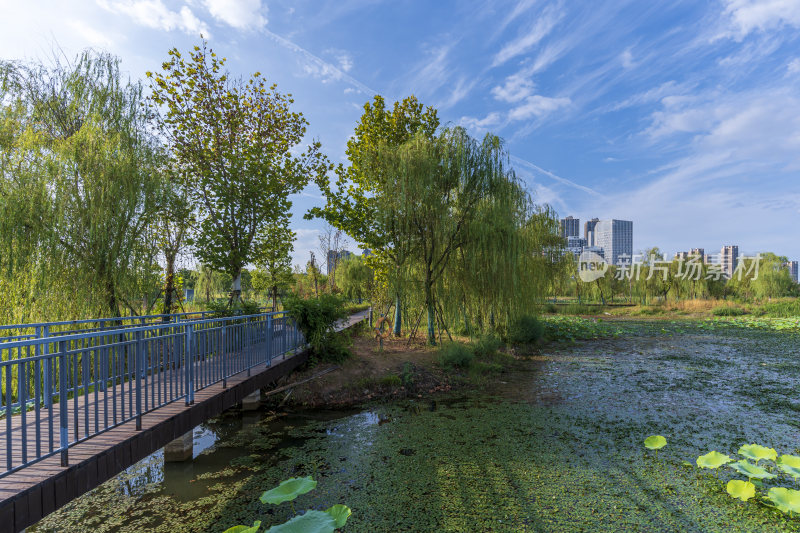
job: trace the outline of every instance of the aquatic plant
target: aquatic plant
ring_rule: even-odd
[[[712,451],[704,455],[699,456],[696,462],[698,467],[702,468],[715,469],[732,461],[732,459],[728,456],[715,451]]]
[[[790,476],[796,481],[800,476],[800,457],[785,454],[778,457],[775,449],[755,444],[747,444],[739,447],[738,454],[747,458],[734,462],[729,456],[713,451],[697,458],[697,467],[715,469],[725,464],[738,473],[748,477],[747,481],[736,479],[729,480],[726,485],[726,490],[729,495],[746,502],[752,498],[768,506],[774,507],[788,514],[800,512],[800,491],[783,487],[771,487],[767,490],[766,495],[757,493],[756,487],[766,489],[765,482],[771,480],[780,480],[779,476],[781,472]],[[774,461],[779,470],[774,473],[767,468],[750,463],[747,459],[751,459],[757,462],[761,460]],[[767,501],[771,501],[775,505],[770,505]]]
[[[795,482],[800,476],[800,457],[785,454],[778,457],[777,464],[781,470],[795,479]]]
[[[287,501],[291,501],[295,499],[299,496],[307,493],[316,488],[317,482],[310,477],[303,478],[291,478],[282,482],[276,487],[263,493],[260,498],[260,501],[265,504],[272,504],[277,505]]]
[[[779,510],[790,514],[800,512],[800,491],[795,490],[782,487],[773,487],[768,490],[767,498],[772,501]]]
[[[777,457],[777,453],[774,449],[755,444],[750,444],[748,445],[743,445],[737,453],[749,459],[754,460],[757,465],[759,460],[764,459],[775,461]]]
[[[265,533],[331,533],[345,525],[352,512],[350,508],[341,504],[336,504],[324,511],[312,510],[307,510],[303,514],[295,516],[285,523],[270,527]],[[293,501],[299,496],[307,493],[316,488],[318,482],[309,476],[302,478],[292,478],[282,481],[278,486],[263,493],[260,498],[261,503],[278,505],[288,501],[292,504],[292,509],[294,513]],[[261,521],[255,521],[253,526],[238,525],[227,529],[224,533],[259,533]]]
[[[666,446],[667,442],[666,438],[662,436],[657,435],[647,437],[644,441],[644,446],[651,450],[658,450]]]
[[[755,496],[755,486],[751,481],[734,480],[730,480],[725,487],[727,491],[732,497],[737,498],[745,502]]]
[[[776,474],[772,474],[764,468],[754,465],[745,460],[741,460],[728,465],[731,468],[751,479],[755,478],[760,480],[777,478]]]

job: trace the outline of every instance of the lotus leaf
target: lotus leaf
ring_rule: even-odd
[[[800,491],[795,490],[782,487],[772,487],[768,492],[767,496],[776,506],[781,511],[789,513],[793,512],[795,513],[800,512]]]
[[[228,529],[223,533],[257,533],[261,525],[261,521],[255,521],[252,526],[238,525],[232,527]]]
[[[715,469],[723,465],[732,461],[732,459],[728,456],[715,451],[712,451],[704,455],[699,456],[696,462],[698,467],[703,468]]]
[[[757,465],[759,460],[764,459],[775,461],[777,457],[777,453],[774,449],[755,444],[750,444],[748,445],[744,445],[739,449],[738,454],[755,461]]]
[[[745,502],[749,499],[755,496],[755,488],[754,484],[748,481],[736,480],[732,480],[728,482],[726,487],[727,491],[732,497],[737,498]]]
[[[665,437],[658,435],[654,436],[651,436],[645,439],[644,443],[645,447],[651,450],[657,450],[662,448],[667,445],[667,441]]]
[[[752,464],[745,460],[739,461],[729,465],[731,468],[744,475],[750,479],[754,478],[759,479],[771,479],[776,477],[776,475],[770,473],[765,469]]]
[[[261,503],[267,503],[276,505],[284,502],[293,500],[300,495],[304,494],[316,488],[317,482],[310,477],[303,478],[291,478],[282,482],[276,487],[268,491],[264,492],[260,498]]]
[[[348,519],[352,512],[350,508],[341,504],[337,504],[324,511],[335,519],[335,527],[338,529],[343,527],[346,523]]]
[[[308,510],[302,515],[297,516],[282,524],[271,527],[266,533],[332,533],[336,528],[336,519],[326,512],[314,510]]]
[[[800,457],[795,456],[791,455],[781,455],[777,461],[779,468],[791,476],[795,479],[800,478]]]

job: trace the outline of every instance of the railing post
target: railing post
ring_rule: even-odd
[[[193,356],[193,351],[195,342],[194,335],[194,329],[192,324],[186,325],[185,342],[184,370],[186,391],[186,406],[190,405],[194,403]]]
[[[273,317],[271,313],[267,318],[266,343],[266,366],[271,366],[272,353],[273,349]]]
[[[44,386],[45,394],[44,392],[45,407],[49,409],[52,407],[52,387],[51,366],[49,363],[49,358],[45,357],[49,354],[49,342],[42,343],[42,354],[45,356],[44,361],[45,362],[44,369]],[[42,334],[42,338],[49,338],[49,326],[45,325],[43,329]]]
[[[68,415],[67,409],[68,405],[67,394],[67,341],[60,341],[59,370],[59,394],[60,430],[61,466],[65,467],[69,466],[68,452],[69,438]]]
[[[227,369],[228,347],[226,343],[226,324],[224,318],[222,322],[221,337],[222,355],[221,359],[222,369],[222,380],[223,388],[227,388]]]
[[[136,430],[142,430],[142,422],[141,418],[142,414],[142,398],[141,381],[144,355],[142,352],[143,343],[142,342],[142,332],[137,330],[135,334],[136,344],[134,354],[135,383],[136,407]]]

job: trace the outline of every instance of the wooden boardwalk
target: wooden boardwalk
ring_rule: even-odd
[[[141,416],[141,430],[137,430],[135,420],[131,420],[75,444],[69,448],[69,467],[62,467],[60,453],[25,467],[0,479],[0,532],[18,533],[68,502],[95,487],[209,419],[240,403],[244,397],[273,383],[307,361],[309,353],[303,352],[274,357],[270,366],[258,366],[228,377],[225,388],[220,382],[196,391],[194,404],[187,406],[183,397]],[[83,430],[91,431],[96,427],[103,427],[105,419],[112,418],[115,411],[119,417],[125,408],[125,417],[130,416],[129,387],[124,390],[109,391],[104,402],[102,396],[80,396],[79,401]],[[25,423],[28,434],[28,456],[37,456],[35,432],[40,432],[43,453],[49,451],[50,441],[57,450],[59,439],[59,403],[49,410],[43,409],[38,420],[29,415]],[[337,326],[337,330],[346,329],[368,317],[368,311],[353,315],[345,322]],[[12,416],[12,436],[20,436],[21,416]],[[155,400],[156,390],[167,392],[169,383],[153,383],[152,393]],[[21,441],[17,440],[13,449],[15,462],[21,460]],[[0,449],[6,446],[6,427],[4,422],[0,434]],[[73,399],[65,406],[73,417]]]

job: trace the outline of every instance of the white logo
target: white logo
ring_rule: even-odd
[[[579,257],[578,264],[579,276],[581,280],[588,283],[603,277],[607,271],[609,266],[603,257],[596,253],[591,251],[583,251]]]

